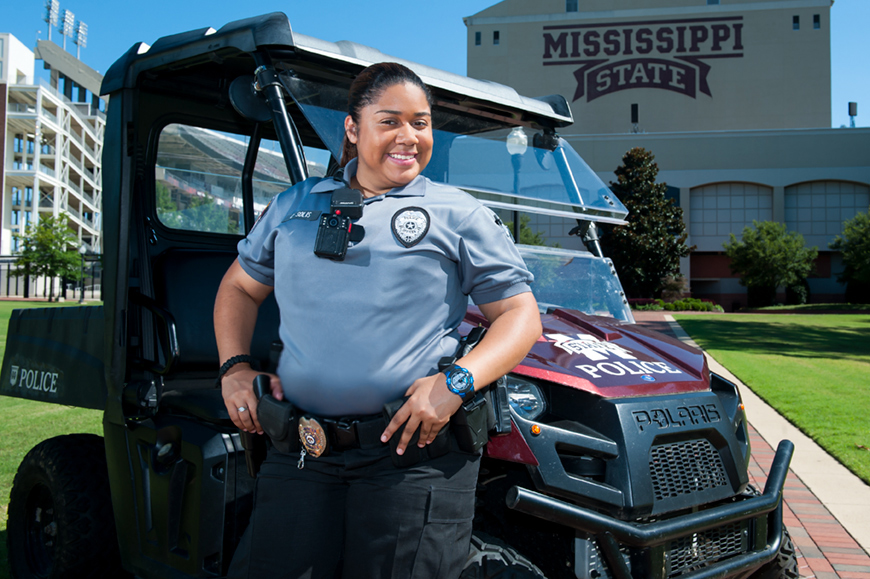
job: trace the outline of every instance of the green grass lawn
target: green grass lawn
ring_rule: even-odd
[[[762,398],[870,485],[870,354],[870,314],[798,314],[749,314],[721,315],[674,315],[680,324],[695,341]]]
[[[0,446],[0,579],[8,579],[6,544],[6,518],[9,496],[14,476],[19,464],[27,452],[41,441],[58,435],[76,432],[102,433],[102,411],[76,408],[3,396],[0,396]],[[10,314],[13,309],[32,307],[48,307],[78,305],[74,302],[61,303],[0,301],[0,358],[5,350],[6,336]]]

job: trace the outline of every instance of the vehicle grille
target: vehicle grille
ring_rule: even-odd
[[[747,551],[749,542],[746,522],[739,522],[730,524],[716,529],[712,529],[675,540],[669,543],[666,562],[667,567],[667,577],[674,577],[692,570],[698,569],[707,565]]]
[[[728,481],[722,461],[717,451],[708,440],[697,440],[653,446],[651,450],[649,465],[655,500],[661,500],[676,497],[680,495],[695,493],[727,485]]]

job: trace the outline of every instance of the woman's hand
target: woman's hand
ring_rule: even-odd
[[[397,449],[397,454],[402,455],[415,431],[420,427],[418,446],[422,448],[431,443],[461,405],[462,399],[447,388],[445,374],[439,373],[434,375],[418,379],[406,390],[406,396],[411,396],[396,413],[382,435],[381,442],[386,442],[405,424]]]
[[[230,417],[237,427],[246,432],[264,433],[257,418],[257,410],[258,402],[253,390],[253,382],[256,376],[263,374],[270,376],[270,387],[272,396],[278,400],[283,400],[283,390],[279,379],[276,375],[255,371],[246,364],[239,364],[229,370],[223,377],[221,381],[222,395]],[[246,410],[239,411],[240,407]]]

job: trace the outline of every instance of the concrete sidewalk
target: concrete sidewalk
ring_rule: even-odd
[[[823,579],[870,579],[870,487],[853,474],[757,396],[707,353],[710,369],[737,384],[741,392],[750,424],[752,451],[750,478],[758,488],[763,488],[776,445],[783,439],[791,440],[796,446],[785,488],[784,520],[798,550],[801,577]],[[688,344],[698,347],[670,315],[659,312],[636,312],[635,316],[639,325],[673,336]]]

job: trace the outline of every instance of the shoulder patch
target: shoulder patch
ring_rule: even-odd
[[[515,243],[513,233],[509,227],[502,221],[498,214],[489,207],[485,207],[490,213],[496,225],[500,226],[510,240]]]
[[[421,241],[428,231],[430,223],[430,218],[428,213],[425,209],[418,207],[407,207],[396,212],[392,219],[392,230],[398,241],[407,248],[414,246]]]
[[[254,223],[249,232],[249,235],[254,230],[266,214],[276,197],[272,197],[266,206],[257,218]]]

